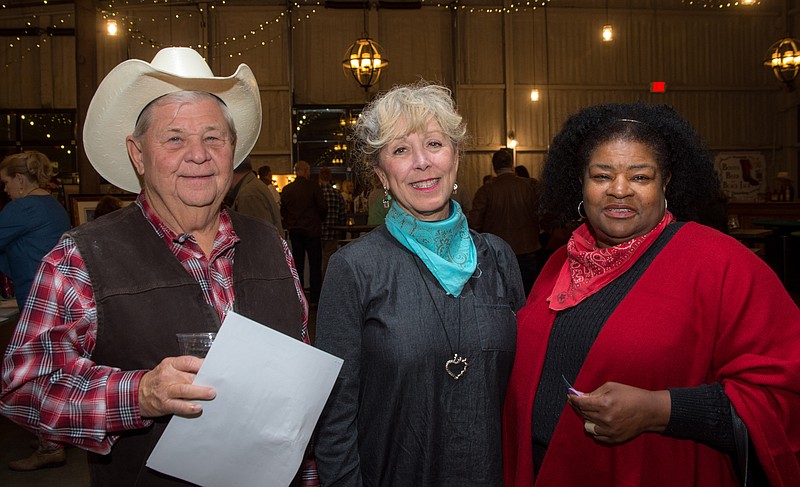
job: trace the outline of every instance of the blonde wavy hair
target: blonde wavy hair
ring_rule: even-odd
[[[4,173],[9,177],[13,177],[17,174],[22,174],[31,182],[37,183],[39,187],[44,187],[49,183],[52,175],[52,164],[48,157],[42,153],[37,151],[25,151],[23,152],[7,156],[0,163],[0,171]]]
[[[361,114],[354,128],[355,153],[358,161],[357,166],[362,172],[370,172],[378,163],[379,152],[392,140],[426,128],[431,119],[437,122],[456,150],[461,153],[467,140],[466,127],[461,115],[457,112],[451,90],[446,87],[422,80],[412,84],[396,86],[370,103]]]

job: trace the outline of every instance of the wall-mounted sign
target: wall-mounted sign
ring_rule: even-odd
[[[720,178],[723,192],[732,200],[745,201],[757,201],[763,199],[766,188],[765,176],[766,172],[765,159],[763,154],[755,152],[746,152],[732,153],[718,153],[715,157],[715,166]]]

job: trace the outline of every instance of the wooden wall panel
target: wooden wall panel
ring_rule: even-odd
[[[766,82],[770,72],[761,67],[766,50],[779,34],[773,32],[774,18],[762,15],[730,15],[718,16],[707,14],[686,17],[678,14],[671,13],[658,16],[652,23],[656,35],[652,48],[660,69],[655,71],[653,75],[662,77],[678,86],[750,86]]]
[[[514,115],[510,129],[514,131],[518,142],[518,150],[545,150],[549,143],[551,130],[548,125],[547,92],[540,87],[540,101],[533,103],[530,98],[530,87],[526,85],[521,86],[517,85],[514,90],[513,101]]]
[[[143,59],[149,62],[159,50],[148,45],[146,48],[138,49],[132,49],[127,38],[123,36],[113,37],[98,35],[96,51],[97,51],[97,59],[96,66],[97,70],[96,77],[99,83],[107,74],[112,69],[121,62],[129,58]],[[134,50],[137,55],[132,55]]]
[[[401,10],[388,10],[370,11],[368,33],[383,49],[389,64],[378,83],[367,93],[350,77],[344,73],[341,62],[347,50],[364,31],[363,10],[351,10],[323,9],[321,13],[311,17],[306,28],[298,28],[293,32],[294,88],[295,99],[298,104],[359,104],[367,102],[372,94],[385,90],[397,84],[413,82],[420,78],[452,84],[453,53],[449,12],[441,9]],[[297,16],[311,9],[300,8]]]
[[[287,90],[261,90],[262,110],[262,129],[258,140],[252,154],[291,154],[291,148],[291,93]]]
[[[0,41],[7,45],[14,42],[16,47],[0,51],[0,63],[4,68],[4,78],[0,83],[0,108],[42,108],[42,100],[40,78],[42,74],[41,65],[41,50],[35,47],[36,38],[24,38],[20,41],[5,37],[0,37]]]
[[[460,58],[461,66],[457,66],[459,74],[459,83],[474,85],[504,83],[504,69],[503,15],[494,14],[475,14],[459,11],[458,20],[459,39],[461,54]]]
[[[502,88],[494,87],[481,87],[459,86],[457,93],[458,109],[467,126],[467,130],[471,137],[470,147],[475,150],[493,150],[506,145],[506,135],[503,131],[501,122],[504,115],[504,94]]]
[[[527,168],[531,177],[533,178],[540,179],[544,163],[544,153],[522,152],[518,151],[516,155],[516,165],[520,165]]]
[[[173,8],[156,5],[144,7],[117,10],[121,23],[134,29],[134,33],[124,33],[116,37],[110,37],[101,32],[97,35],[98,49],[97,78],[99,83],[111,69],[126,59],[140,59],[149,62],[162,47],[175,46],[194,47],[208,58],[208,54],[200,47],[206,44],[206,16],[199,13],[195,8],[186,6]],[[212,70],[217,74],[216,68],[212,62]]]
[[[324,9],[321,13],[311,16],[304,28],[298,28],[293,31],[292,58],[294,69],[294,84],[295,104],[359,104],[367,102],[370,96],[352,79],[345,76],[341,63],[348,48],[360,36],[364,29],[363,12],[359,10]],[[373,21],[368,34],[381,45],[383,39]],[[372,89],[375,92],[385,87],[382,79],[377,86]],[[300,8],[296,15],[300,15],[309,8]]]
[[[417,10],[398,10],[380,15],[380,28],[382,45],[390,62],[386,72],[381,79],[383,88],[413,82],[421,78],[449,86],[453,85],[454,50],[452,44],[452,15],[449,10],[434,8],[426,8]]]
[[[76,68],[75,57],[75,37],[64,37],[59,39],[53,39],[50,62],[52,75],[50,78],[49,89],[52,90],[52,108],[75,108],[77,104]]]
[[[252,70],[260,86],[289,86],[289,65],[288,60],[289,36],[286,34],[290,20],[287,15],[281,15],[286,11],[284,6],[260,7],[216,9],[212,17],[213,37],[217,39],[233,39],[222,45],[216,45],[210,52],[216,72],[225,75],[235,72],[239,64],[247,64]]]

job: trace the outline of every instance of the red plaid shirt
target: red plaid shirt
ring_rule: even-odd
[[[97,336],[96,306],[91,281],[73,240],[67,237],[62,239],[42,261],[25,306],[4,358],[2,368],[2,391],[0,395],[0,413],[29,429],[40,432],[44,439],[74,444],[91,451],[104,454],[110,451],[120,432],[149,426],[152,422],[141,417],[138,404],[138,388],[140,380],[147,370],[124,371],[94,363],[91,359]],[[221,213],[220,224],[210,256],[206,257],[193,238],[187,238],[183,243],[156,215],[146,200],[143,192],[136,201],[155,231],[202,288],[206,301],[216,309],[221,319],[232,307],[234,299],[232,272],[235,244],[238,238],[225,211]],[[308,308],[288,246],[284,240],[283,249],[287,264],[292,270],[298,297],[303,309],[302,338],[308,344],[307,324]]]

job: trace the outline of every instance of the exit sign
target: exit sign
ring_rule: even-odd
[[[650,83],[650,92],[653,93],[665,93],[666,91],[666,82],[664,81],[655,81]]]

